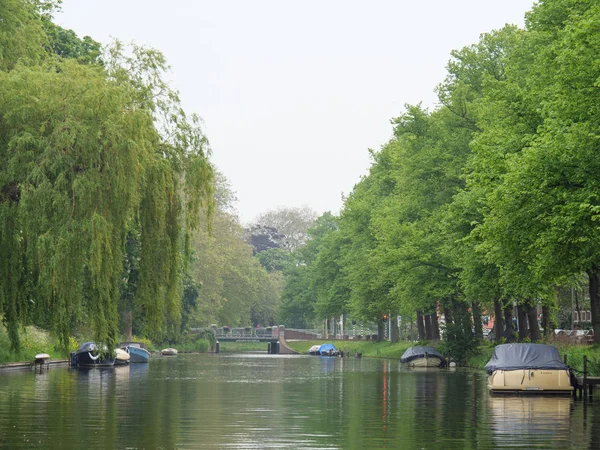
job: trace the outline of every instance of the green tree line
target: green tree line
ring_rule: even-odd
[[[82,39],[52,22],[52,14],[60,2],[25,0],[0,0],[0,275],[0,309],[14,349],[18,351],[20,327],[31,323],[56,332],[66,349],[70,334],[77,329],[88,329],[98,341],[114,344],[119,336],[119,309],[138,317],[142,334],[158,340],[176,337],[180,331],[185,274],[189,265],[192,235],[201,211],[210,216],[213,209],[213,168],[209,160],[209,147],[196,116],[184,113],[177,94],[164,82],[165,58],[155,50],[133,46],[127,49],[117,42],[105,49],[88,36]]]
[[[481,337],[481,311],[496,314],[496,335],[513,339],[513,311],[516,304],[520,326],[518,339],[541,340],[536,309],[542,305],[542,329],[551,332],[560,288],[578,285],[583,274],[587,279],[595,341],[600,342],[600,294],[598,290],[600,271],[600,126],[600,4],[576,0],[541,0],[527,13],[525,29],[509,26],[482,35],[477,43],[451,53],[445,80],[437,88],[439,103],[432,111],[420,105],[407,105],[401,115],[393,120],[394,137],[378,151],[371,151],[372,163],[368,174],[359,181],[345,201],[339,217],[327,214],[316,221],[311,231],[313,239],[295,253],[299,263],[288,273],[283,296],[282,315],[288,323],[306,324],[319,318],[349,314],[356,319],[380,322],[387,312],[415,318],[420,339],[439,339],[438,311],[443,311],[449,336]]]

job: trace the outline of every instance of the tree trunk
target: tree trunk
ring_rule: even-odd
[[[377,342],[382,342],[380,341],[384,340],[384,336],[385,326],[388,325],[381,320],[379,320],[377,324]]]
[[[514,342],[514,334],[515,330],[514,328],[512,311],[513,309],[512,305],[508,305],[510,306],[505,306],[504,310],[505,332],[505,336],[508,342]]]
[[[518,331],[519,341],[523,341],[525,338],[529,337],[527,322],[527,316],[525,307],[517,303],[518,326]]]
[[[526,309],[528,320],[530,335],[531,342],[538,342],[540,339],[540,333],[537,316],[537,307],[533,305],[526,305]]]
[[[498,341],[503,337],[504,333],[504,325],[502,315],[502,305],[498,299],[494,299],[494,311],[495,321],[494,326],[495,340]]]
[[[477,301],[472,301],[472,311],[473,321],[474,333],[477,340],[483,340],[483,326],[481,318],[481,311],[479,305]]]
[[[425,340],[426,337],[425,332],[425,327],[422,314],[421,311],[417,310],[416,313],[417,317],[416,321],[418,336],[418,340],[420,341]]]
[[[587,272],[589,280],[590,307],[592,319],[592,325],[594,333],[594,343],[596,344],[600,343],[600,319],[599,315],[600,311],[600,302],[599,281],[600,275],[598,267],[594,266],[591,270]]]
[[[439,341],[440,339],[440,331],[437,313],[435,312],[431,314],[431,319],[433,334],[433,340]]]
[[[424,317],[425,331],[426,339],[430,341],[433,340],[433,333],[431,321],[431,318],[429,314],[426,314],[422,317]]]
[[[550,320],[550,310],[548,306],[546,305],[542,305],[542,322],[543,334],[546,339],[550,337],[552,334],[552,328]]]
[[[123,312],[123,321],[125,325],[125,330],[126,340],[128,341],[132,341],[133,337],[132,330],[132,311],[128,310],[130,311],[127,311]]]

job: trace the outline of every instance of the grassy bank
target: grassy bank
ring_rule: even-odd
[[[386,358],[393,359],[399,359],[406,349],[416,344],[408,342],[402,342],[394,344],[387,341],[378,342],[370,341],[333,341],[337,349],[346,352],[350,352],[351,356],[359,353],[366,357]],[[319,345],[330,341],[316,340],[314,341],[287,341],[290,348],[304,354],[308,353],[309,348],[315,345]]]
[[[268,342],[220,342],[219,347],[221,353],[229,353],[252,352],[257,352],[259,351],[266,352],[268,347]]]
[[[50,334],[33,326],[26,327],[21,333],[21,351],[17,353],[12,352],[8,335],[4,327],[0,325],[0,364],[14,362],[33,361],[36,354],[41,353],[46,353],[50,355],[51,359],[57,359],[66,358],[68,354],[60,351],[60,347],[57,339],[53,338]]]
[[[10,344],[8,336],[4,327],[0,325],[0,364],[32,361],[36,353],[48,353],[52,359],[68,358],[68,352],[61,352],[58,341],[50,333],[32,326],[26,328],[21,334],[22,349],[20,353],[15,353],[10,350]],[[334,341],[337,348],[353,356],[358,353],[365,357],[399,359],[406,349],[419,344],[411,342],[401,342],[393,344],[387,341],[378,342],[370,341]],[[600,376],[600,345],[574,345],[554,343],[558,348],[562,356],[566,355],[568,364],[577,372],[583,372],[583,357],[588,356],[588,376]],[[183,352],[205,352],[212,351],[211,343],[202,336],[188,336],[185,342],[160,346],[155,346],[148,340],[142,339],[151,351],[166,347],[174,347]],[[267,352],[267,343],[253,342],[220,342],[220,353],[261,352]],[[491,357],[495,346],[487,341],[480,345],[475,353],[470,356],[467,366],[482,370]],[[288,345],[293,349],[302,354],[306,354],[311,346],[325,343],[324,339],[312,341],[288,341]],[[72,338],[69,351],[74,351],[78,345],[79,340]],[[420,345],[431,345],[426,342]]]
[[[352,356],[357,352],[367,357],[399,359],[406,349],[415,345],[432,345],[428,343],[401,342],[393,344],[389,342],[351,341],[333,341],[338,350],[350,351]],[[588,357],[588,376],[600,376],[600,345],[576,345],[556,344],[562,356],[566,355],[568,365],[578,372],[583,372],[583,359],[584,355]],[[486,342],[479,346],[477,350],[468,360],[467,366],[483,370],[486,363],[490,360],[495,346],[491,343]],[[320,340],[313,341],[288,341],[288,345],[293,349],[301,353],[306,354],[311,346],[327,342]]]
[[[38,328],[34,326],[29,326],[20,332],[21,344],[21,352],[16,352],[12,351],[8,334],[5,328],[0,324],[0,364],[20,362],[29,362],[33,361],[36,354],[43,353],[49,354],[51,359],[69,359],[69,353],[76,350],[80,344],[91,339],[84,337],[71,337],[68,351],[62,351],[58,340],[50,332]],[[200,337],[193,336],[189,338],[184,342],[176,344],[171,344],[155,345],[150,340],[133,336],[132,341],[144,343],[149,350],[153,352],[166,347],[174,347],[181,351],[196,352],[204,353],[210,350],[210,342]]]

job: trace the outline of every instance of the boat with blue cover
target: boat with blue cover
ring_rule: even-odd
[[[329,343],[324,344],[312,346],[309,350],[309,355],[320,356],[338,356],[339,352],[334,345]]]

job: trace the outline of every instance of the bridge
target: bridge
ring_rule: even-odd
[[[285,341],[285,326],[281,325],[264,328],[255,328],[251,327],[239,328],[221,327],[213,326],[211,327],[217,339],[217,342],[268,342],[268,352],[275,354],[293,354],[297,352],[290,348]],[[311,335],[304,338],[310,340]]]
[[[267,342],[278,341],[279,337],[279,327],[259,328],[247,328],[212,327],[218,341],[223,342],[235,342],[239,341],[262,342]]]

